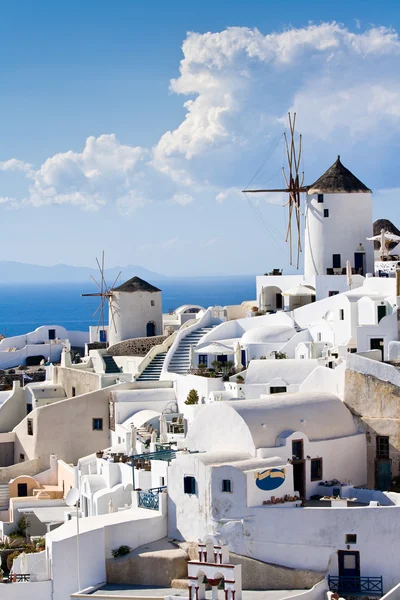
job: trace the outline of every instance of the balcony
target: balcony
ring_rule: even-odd
[[[383,596],[383,583],[382,576],[373,577],[347,576],[329,576],[328,580],[330,591],[342,594],[348,594],[354,596]]]

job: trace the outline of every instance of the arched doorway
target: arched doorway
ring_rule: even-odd
[[[148,322],[146,326],[146,335],[147,337],[151,337],[156,335],[156,327],[154,322]]]
[[[261,309],[268,311],[275,311],[283,309],[283,302],[282,291],[280,287],[276,286],[267,286],[262,288],[261,299]]]

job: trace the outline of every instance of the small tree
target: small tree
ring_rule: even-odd
[[[186,405],[197,405],[199,401],[199,397],[198,392],[194,389],[193,389],[189,391],[187,398],[185,402]]]

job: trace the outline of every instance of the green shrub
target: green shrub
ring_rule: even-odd
[[[126,555],[131,552],[132,549],[128,546],[127,545],[123,545],[116,549],[113,549],[112,551],[112,555],[114,558],[118,558]]]
[[[185,402],[186,405],[194,405],[198,404],[199,400],[199,396],[197,391],[194,389],[193,389],[189,391],[187,398]]]

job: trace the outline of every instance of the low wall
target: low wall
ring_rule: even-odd
[[[0,584],[0,594],[1,600],[20,600],[30,598],[37,600],[51,600],[52,594],[52,581],[42,581],[44,582],[26,583]]]
[[[0,483],[9,483],[10,480],[22,475],[33,476],[40,472],[40,459],[33,459],[27,461],[15,464],[11,466],[7,467],[0,468]]]
[[[153,346],[163,343],[167,338],[167,336],[152,336],[153,337],[127,339],[108,348],[107,354],[113,356],[145,356]]]
[[[296,569],[260,561],[233,553],[230,553],[230,563],[237,565],[242,564],[242,588],[248,590],[279,590],[306,589],[308,590],[317,584],[324,583],[327,589],[324,573],[319,571]]]

